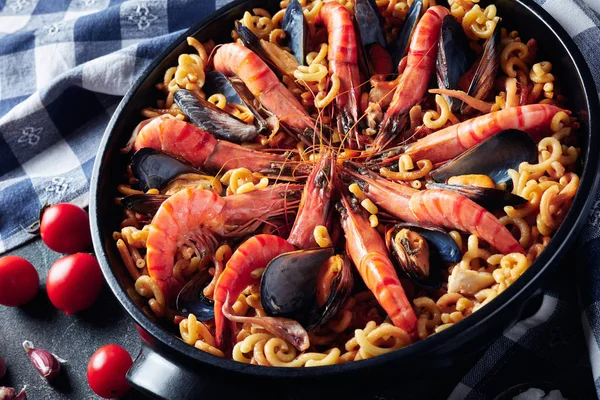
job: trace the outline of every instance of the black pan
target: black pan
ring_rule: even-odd
[[[268,381],[283,379],[294,384],[315,385],[316,379],[347,380],[354,374],[384,376],[390,372],[396,378],[452,366],[456,362],[479,351],[496,335],[512,326],[519,318],[523,309],[557,266],[558,262],[575,240],[588,215],[598,183],[597,175],[600,145],[598,136],[600,108],[592,76],[580,52],[563,28],[533,0],[500,0],[495,2],[505,27],[518,30],[522,38],[534,38],[538,41],[541,59],[550,61],[573,110],[581,123],[579,134],[583,171],[579,190],[569,213],[547,248],[525,274],[487,306],[458,324],[427,339],[392,353],[366,360],[333,366],[315,368],[287,369],[247,365],[219,358],[193,348],[177,338],[172,324],[164,324],[145,314],[128,293],[133,290],[133,283],[122,263],[111,234],[119,225],[120,213],[112,200],[128,159],[119,154],[137,123],[141,120],[140,110],[153,103],[159,94],[154,85],[162,80],[165,69],[175,64],[179,54],[190,51],[186,43],[186,36],[194,36],[202,42],[211,38],[218,42],[229,42],[231,29],[244,12],[254,7],[276,8],[280,0],[241,0],[228,5],[193,27],[172,43],[140,77],[122,100],[110,122],[100,145],[93,172],[90,201],[91,223],[94,247],[107,282],[117,298],[138,326],[142,340],[142,350],[128,374],[129,381],[138,389],[159,398],[182,400],[210,396],[229,398],[235,395],[248,397],[253,388],[268,387]],[[229,383],[223,387],[223,375]]]

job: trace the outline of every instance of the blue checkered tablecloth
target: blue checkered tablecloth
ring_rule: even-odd
[[[88,203],[88,191],[93,161],[103,132],[117,104],[136,78],[160,51],[192,24],[228,2],[224,0],[135,1],[109,0],[0,0],[0,255],[32,238],[23,229],[37,220],[39,208],[45,203],[68,201],[84,206]],[[600,203],[599,199],[579,241],[577,257],[570,268],[576,272],[559,275],[546,290],[539,310],[504,333],[454,389],[450,399],[489,399],[524,379],[539,380],[556,373],[558,367],[572,370],[591,364],[596,388],[600,392]],[[596,84],[600,89],[600,0],[535,0],[560,22],[578,45],[590,65]],[[581,346],[588,348],[583,357],[578,350]]]

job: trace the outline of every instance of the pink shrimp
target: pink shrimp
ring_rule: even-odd
[[[304,249],[314,248],[318,246],[314,238],[314,231],[317,225],[327,226],[330,219],[330,207],[333,188],[336,176],[335,171],[335,159],[332,157],[323,156],[315,167],[313,171],[309,176],[307,180],[300,204],[297,216],[292,227],[288,240],[299,248]]]
[[[541,138],[541,133],[549,132],[551,120],[561,109],[555,106],[547,104],[534,104],[530,105],[519,106],[479,116],[437,131],[417,141],[406,148],[406,154],[410,155],[415,162],[419,160],[427,159],[434,163],[446,161],[458,155],[503,130],[510,129],[517,129],[525,131],[537,139]]]
[[[408,122],[408,113],[413,106],[419,103],[426,93],[430,78],[434,70],[442,21],[449,11],[440,5],[429,8],[417,25],[410,43],[406,68],[402,74],[390,105],[386,112],[374,144],[374,151],[382,149],[402,131]]]
[[[211,252],[215,250],[218,237],[237,236],[254,231],[261,219],[281,213],[294,204],[293,200],[298,199],[301,185],[279,184],[263,189],[244,194],[221,197],[210,191],[199,188],[187,188],[176,193],[163,202],[152,221],[147,238],[147,265],[149,274],[158,284],[168,303],[172,302],[183,285],[173,275],[174,261],[177,250],[181,245],[186,244],[195,248],[199,254],[204,251]]]
[[[346,250],[359,272],[363,280],[390,318],[395,326],[403,329],[414,339],[416,335],[416,327],[417,319],[413,309],[407,297],[388,254],[384,241],[380,235],[370,224],[367,218],[361,214],[361,210],[353,211],[347,199],[343,195],[340,210],[342,226],[346,236]]]
[[[260,102],[263,106],[277,116],[283,124],[298,135],[312,137],[315,125],[302,105],[294,96],[278,79],[264,61],[252,51],[238,43],[227,43],[218,48],[214,57],[214,68],[225,75],[230,76],[235,75],[243,81],[251,92]]]
[[[362,176],[352,171],[346,172],[357,179],[365,194],[369,198],[378,206],[397,218],[409,222],[426,222],[451,229],[455,229],[471,233],[486,241],[495,248],[504,254],[517,252],[524,253],[524,249],[503,224],[492,214],[479,205],[459,194],[445,190],[435,189],[417,190],[405,185],[389,181],[369,171],[365,171]]]
[[[330,74],[334,74],[340,79],[340,86],[339,93],[336,99],[338,130],[346,133],[353,130],[358,118],[360,77],[358,66],[358,60],[357,41],[352,17],[349,11],[342,5],[334,1],[323,4],[317,18],[317,23],[322,23],[327,27],[329,45],[328,50],[329,70]]]
[[[283,167],[287,158],[283,155],[252,150],[233,143],[215,138],[195,125],[179,120],[170,115],[166,114],[141,123],[133,147],[136,151],[142,148],[155,148],[178,158],[182,158],[196,167],[211,170],[227,170],[244,167],[254,171],[268,170]]]
[[[229,353],[234,342],[235,322],[227,320],[223,312],[223,304],[233,305],[241,292],[249,285],[259,283],[260,279],[252,274],[256,270],[266,268],[270,261],[278,255],[296,250],[295,246],[284,239],[273,235],[261,234],[252,237],[239,246],[228,261],[226,267],[217,282],[214,294],[214,299],[216,342],[217,347],[223,349]]]

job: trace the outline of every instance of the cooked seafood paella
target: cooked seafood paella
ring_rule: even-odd
[[[448,328],[481,309],[516,281],[544,250],[567,213],[578,188],[577,121],[568,110],[550,62],[538,57],[537,42],[504,25],[493,4],[482,8],[476,0],[451,0],[440,6],[432,0],[283,0],[275,13],[259,8],[248,10],[232,29],[232,42],[220,44],[188,37],[189,53],[182,54],[156,86],[160,99],[141,111],[143,118],[123,151],[131,159],[116,200],[124,211],[120,229],[112,234],[124,263],[136,284],[131,292],[149,315],[177,325],[181,340],[212,355],[258,365],[291,367],[331,365],[364,359],[394,351]]]

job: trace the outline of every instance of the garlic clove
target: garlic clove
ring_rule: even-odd
[[[0,400],[27,400],[27,396],[25,392],[25,388],[23,388],[15,397],[15,389],[11,387],[2,387],[4,386],[0,387]]]
[[[0,400],[13,400],[14,398],[15,389],[11,387],[7,387],[1,386],[0,389]]]
[[[5,376],[7,369],[6,367],[6,363],[4,359],[0,356],[0,379],[1,379]]]
[[[61,367],[59,359],[51,353],[45,350],[35,348],[32,342],[28,341],[24,341],[23,346],[30,358],[34,366],[42,378],[49,382],[53,380],[60,372]]]

